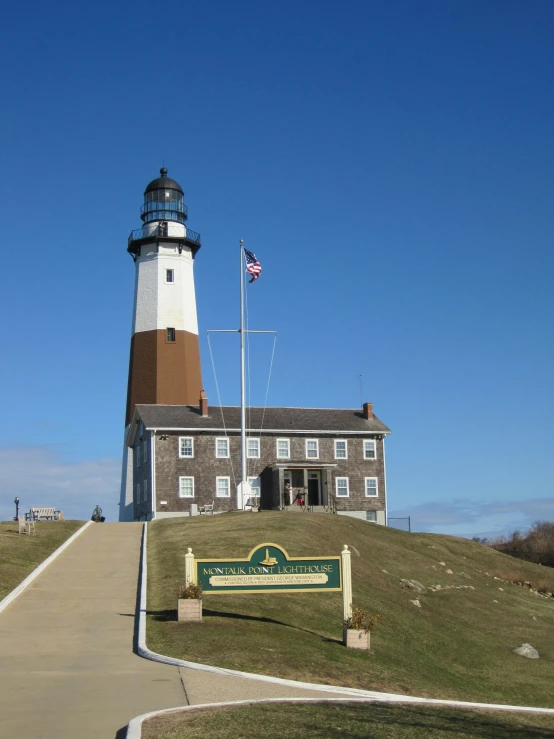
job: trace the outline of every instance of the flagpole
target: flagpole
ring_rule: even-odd
[[[241,238],[240,243],[240,347],[241,381],[241,481],[237,491],[237,506],[238,510],[242,510],[244,506],[243,495],[244,484],[246,481],[246,404],[245,381],[245,341],[244,318],[244,278],[243,241]]]

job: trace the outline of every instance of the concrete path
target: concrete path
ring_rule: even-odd
[[[136,607],[142,523],[105,524],[89,526],[0,616],[0,737],[26,739],[114,739],[125,735],[123,728],[136,715],[169,707],[229,700],[281,697],[317,697],[321,693],[154,663],[133,654],[134,620]]]

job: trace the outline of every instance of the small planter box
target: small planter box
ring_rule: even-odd
[[[202,599],[178,599],[178,622],[202,622]]]
[[[368,650],[370,649],[370,632],[365,633],[361,630],[351,629],[343,629],[343,642],[346,647]]]

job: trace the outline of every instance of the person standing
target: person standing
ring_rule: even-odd
[[[293,505],[293,491],[290,484],[289,480],[285,481],[284,494],[284,502],[285,506]]]

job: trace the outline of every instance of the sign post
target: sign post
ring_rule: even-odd
[[[195,577],[194,568],[195,558],[191,548],[189,547],[185,556],[185,587],[187,587],[191,584],[195,582]]]
[[[351,553],[348,548],[348,545],[344,545],[343,551],[341,553],[343,585],[343,620],[346,620],[352,616],[352,588],[351,565]]]

